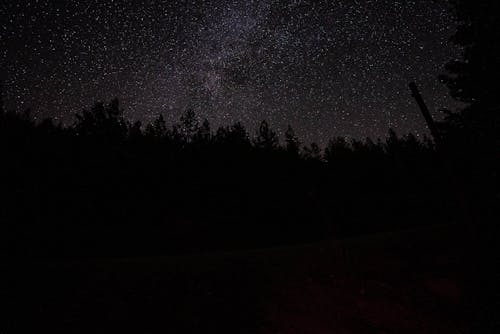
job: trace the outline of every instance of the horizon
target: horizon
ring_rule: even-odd
[[[66,123],[71,122],[74,113],[90,107],[97,101],[108,101],[115,97],[120,100],[128,118],[148,123],[162,113],[168,123],[174,123],[186,109],[192,109],[202,118],[206,118],[216,127],[240,121],[253,133],[261,120],[266,120],[280,134],[289,123],[304,141],[324,144],[331,137],[372,138],[385,137],[390,127],[400,134],[412,132],[418,136],[429,134],[406,85],[411,81],[417,81],[431,110],[458,106],[438,79],[446,62],[460,55],[459,48],[448,42],[456,26],[446,4],[428,1],[399,4],[384,0],[373,4],[365,1],[355,4],[264,1],[200,1],[198,6],[159,2],[143,5],[129,2],[119,5],[109,1],[86,4],[54,4],[44,0],[34,4],[7,4],[0,9],[10,19],[2,25],[1,53],[6,107],[32,108],[41,118],[50,117]]]

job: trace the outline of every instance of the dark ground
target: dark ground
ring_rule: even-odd
[[[427,228],[291,247],[170,257],[87,260],[70,261],[64,260],[32,263],[4,264],[5,273],[1,289],[7,301],[0,333],[156,333],[162,332],[185,333],[422,333],[470,333],[474,315],[471,307],[467,267],[463,261],[463,239],[454,225]]]

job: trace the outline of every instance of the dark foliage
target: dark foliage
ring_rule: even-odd
[[[448,189],[435,163],[435,151],[429,142],[421,142],[411,135],[401,138],[392,132],[386,142],[351,141],[341,138],[333,139],[324,152],[315,143],[303,148],[290,127],[286,133],[286,145],[280,146],[277,134],[263,121],[253,140],[240,123],[212,131],[207,120],[201,122],[192,111],[187,111],[178,124],[168,127],[162,115],[143,128],[139,122],[130,123],[124,117],[117,100],[107,104],[99,103],[77,115],[75,123],[69,127],[56,126],[49,120],[37,124],[25,113],[2,112],[0,120],[1,170],[4,181],[1,193],[3,203],[1,220],[3,253],[19,256],[115,256],[187,252],[215,249],[250,247],[309,241],[435,222],[447,222],[454,219],[449,208],[454,203],[446,193]]]
[[[465,197],[470,209],[470,232],[468,248],[470,272],[473,274],[468,277],[471,283],[473,300],[472,307],[478,312],[473,332],[482,333],[491,333],[498,332],[500,327],[498,323],[499,297],[498,279],[500,274],[500,252],[498,241],[500,237],[499,219],[500,197],[499,187],[500,157],[500,105],[499,100],[500,86],[498,82],[500,75],[500,44],[497,39],[500,34],[500,2],[493,0],[478,1],[464,0],[454,0],[453,2],[459,27],[452,41],[464,48],[463,59],[450,62],[447,66],[447,74],[441,77],[448,87],[452,96],[466,105],[463,109],[455,113],[447,112],[446,120],[440,125],[444,135],[444,148],[461,184],[468,185]]]
[[[446,111],[446,120],[439,125],[443,135],[443,149],[460,182],[468,185],[468,201],[471,206],[476,224],[484,225],[479,229],[494,228],[500,202],[499,181],[498,176],[500,169],[500,105],[498,101],[500,69],[500,45],[497,38],[500,33],[500,21],[498,15],[500,2],[492,0],[477,2],[469,0],[452,0],[459,28],[451,40],[463,48],[463,59],[451,61],[447,65],[447,74],[440,77],[448,87],[452,96],[466,105],[458,112]]]
[[[440,77],[448,87],[452,96],[459,101],[466,103],[466,107],[459,113],[449,113],[446,131],[451,132],[456,130],[460,133],[454,137],[460,137],[465,145],[480,147],[484,150],[497,150],[500,145],[500,106],[498,99],[500,88],[498,81],[500,74],[500,45],[497,40],[500,33],[500,21],[497,16],[500,9],[500,2],[493,0],[487,0],[480,3],[469,0],[454,0],[453,3],[459,25],[458,29],[452,40],[464,49],[462,60],[453,60],[446,65],[447,74]]]

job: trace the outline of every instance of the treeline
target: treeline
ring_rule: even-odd
[[[21,256],[108,256],[160,254],[243,247],[255,247],[315,240],[432,223],[455,221],[460,214],[447,177],[431,140],[421,141],[411,134],[399,138],[392,130],[384,141],[332,139],[323,151],[316,143],[304,147],[289,126],[282,145],[276,133],[264,120],[253,136],[239,123],[212,130],[208,121],[200,121],[192,111],[187,111],[176,125],[168,126],[162,116],[145,126],[127,121],[118,102],[114,100],[110,104],[98,103],[92,108],[77,115],[74,125],[63,127],[49,120],[34,122],[29,115],[4,111],[0,112],[1,191],[1,222],[2,254]]]

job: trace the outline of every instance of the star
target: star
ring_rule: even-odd
[[[448,60],[459,57],[461,51],[448,41],[455,29],[451,13],[444,3],[431,1],[394,2],[389,0],[344,2],[295,0],[169,1],[99,1],[59,3],[46,0],[5,3],[0,9],[0,13],[5,19],[0,26],[0,59],[6,105],[11,108],[32,108],[40,118],[58,116],[65,124],[71,124],[74,114],[100,100],[120,99],[130,119],[148,122],[162,114],[169,123],[175,123],[186,108],[192,107],[201,118],[207,118],[215,127],[241,121],[252,132],[264,118],[281,134],[290,123],[304,141],[324,144],[335,135],[357,138],[385,136],[390,126],[402,134],[410,132],[424,134],[428,132],[406,87],[409,81],[416,81],[432,110],[444,107],[452,109],[456,106],[437,78]]]

